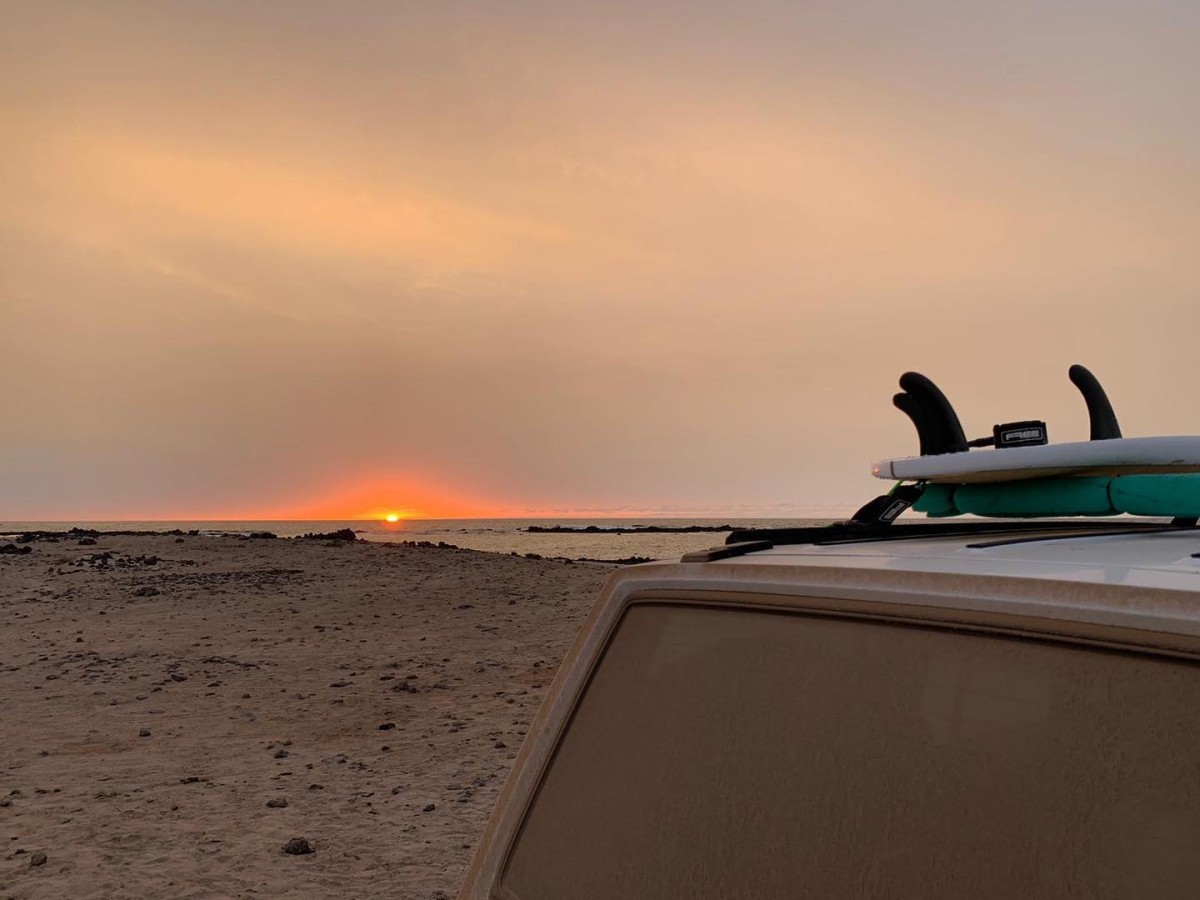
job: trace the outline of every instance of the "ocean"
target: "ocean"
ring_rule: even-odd
[[[213,534],[243,534],[256,531],[269,531],[284,539],[313,532],[322,533],[348,528],[354,530],[360,539],[384,542],[415,541],[443,542],[466,548],[500,553],[537,554],[541,556],[614,560],[639,557],[670,560],[690,551],[722,544],[729,532],[655,533],[599,533],[582,531],[591,525],[604,529],[643,527],[715,527],[728,524],[737,528],[768,527],[800,527],[824,524],[832,519],[749,519],[745,518],[699,519],[632,518],[628,519],[443,519],[409,520],[392,523],[373,520],[321,521],[82,521],[60,522],[0,522],[0,536],[14,532],[39,530],[54,531],[75,527],[105,531],[130,530],[165,531],[176,529]],[[536,533],[526,530],[533,526],[544,528],[560,527],[574,529],[569,532]]]

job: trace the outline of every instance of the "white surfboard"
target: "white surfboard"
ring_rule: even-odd
[[[1111,476],[1137,474],[1176,474],[1200,472],[1200,436],[1157,436],[1052,444],[1035,446],[980,450],[884,460],[873,464],[872,475],[887,480],[961,484],[1070,476]]]

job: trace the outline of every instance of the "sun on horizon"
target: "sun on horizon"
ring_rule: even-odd
[[[397,523],[401,517],[396,513],[389,513],[384,517],[386,522],[391,523]]]

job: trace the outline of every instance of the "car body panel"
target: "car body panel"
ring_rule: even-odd
[[[617,625],[632,605],[672,603],[698,607],[787,612],[842,619],[898,623],[1091,647],[1140,652],[1191,661],[1200,660],[1200,558],[1200,534],[1184,533],[1094,537],[971,547],[968,539],[947,537],[906,541],[784,546],[717,562],[649,564],[627,568],[613,575],[567,654],[521,749],[465,882],[462,898],[512,898],[501,885],[501,875],[526,812]]]

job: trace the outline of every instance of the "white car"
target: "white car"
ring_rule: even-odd
[[[849,522],[824,528],[733,534],[722,548],[622,570],[612,578],[560,669],[505,786],[462,890],[462,900],[708,900],[808,898],[913,898],[917,900],[1200,897],[1200,532],[1192,481],[1134,482],[1157,507],[1183,497],[1173,520],[971,521],[889,524],[930,485],[922,483],[876,499]],[[1121,478],[1198,479],[1200,475],[1138,475],[1122,457],[1107,475],[1008,490],[1002,485],[923,494],[930,509],[943,515],[957,494],[1007,508],[1010,493],[1045,510],[1078,503],[1083,489],[1110,497]],[[917,402],[898,398],[940,466],[958,465],[969,450],[956,420],[918,378],[905,376]],[[1120,441],[1115,416],[1092,388],[1093,439]],[[996,449],[1008,433],[1044,441],[1044,422],[997,426]],[[1017,450],[983,450],[1001,463]]]
[[[898,525],[868,533],[848,527],[778,535],[671,562],[632,566],[613,577],[563,666],[516,762],[460,896],[474,900],[613,900],[619,898],[1195,898],[1200,889],[1200,529],[1117,521],[1101,523]]]

